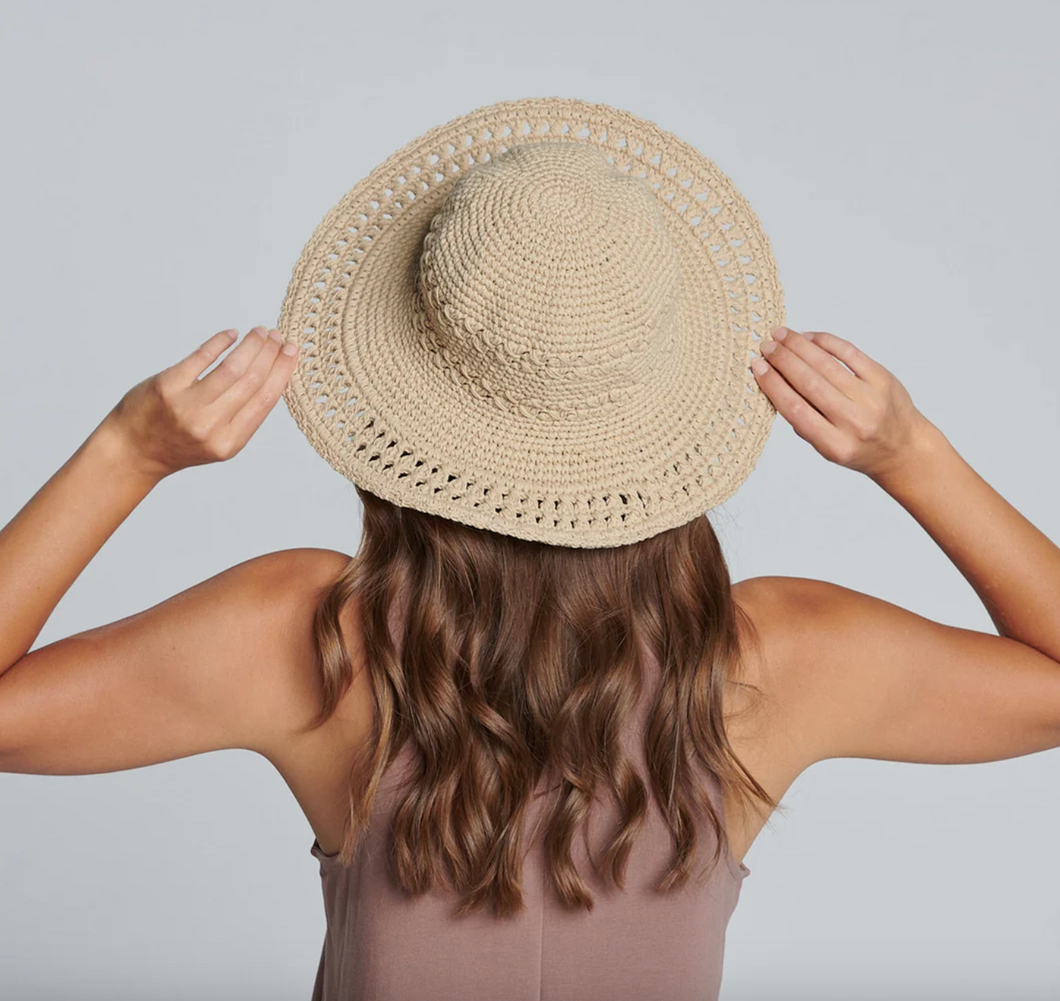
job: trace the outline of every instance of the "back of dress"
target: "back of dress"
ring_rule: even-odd
[[[314,842],[310,850],[319,861],[328,927],[311,1001],[379,1001],[504,999],[508,1001],[612,1001],[664,997],[672,1001],[716,1001],[720,987],[726,929],[749,869],[726,851],[707,881],[694,877],[679,890],[662,892],[653,888],[670,863],[673,849],[668,827],[653,801],[629,856],[624,891],[607,887],[591,870],[580,833],[573,842],[573,857],[594,896],[594,909],[570,911],[558,902],[550,886],[540,836],[528,843],[522,879],[525,909],[514,917],[499,919],[485,913],[454,917],[455,895],[440,892],[414,898],[404,892],[390,873],[387,861],[389,823],[413,758],[406,747],[383,779],[368,830],[349,871]],[[651,658],[639,711],[622,738],[628,755],[646,776],[642,740],[659,665]],[[590,814],[589,839],[595,855],[603,848],[618,819],[617,808],[603,798]],[[705,823],[700,831],[696,873],[714,851],[711,828]],[[708,791],[717,810],[723,810],[720,784],[707,775]],[[549,802],[543,795],[526,820],[531,832]]]

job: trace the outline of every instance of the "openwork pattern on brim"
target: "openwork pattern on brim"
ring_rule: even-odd
[[[515,537],[573,547],[626,545],[685,523],[728,499],[751,473],[776,414],[750,370],[762,340],[784,319],[783,294],[767,238],[747,201],[709,158],[652,123],[608,106],[556,97],[497,103],[436,127],[398,151],[350,190],[319,224],[295,266],[277,326],[302,352],[283,397],[299,428],[332,467],[365,489],[395,503]],[[567,242],[567,272],[543,271],[533,223],[542,212],[566,214],[581,243]]]

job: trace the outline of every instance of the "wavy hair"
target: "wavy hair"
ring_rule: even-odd
[[[724,787],[778,806],[733,753],[722,721],[722,692],[739,657],[738,614],[754,636],[754,625],[732,598],[729,571],[715,532],[705,516],[633,544],[598,549],[554,546],[498,534],[390,503],[357,486],[364,508],[363,533],[357,554],[321,599],[314,618],[314,641],[323,683],[322,705],[312,729],[329,719],[353,679],[353,665],[344,644],[339,615],[354,595],[358,595],[364,656],[374,700],[373,733],[351,769],[350,813],[340,859],[350,865],[384,773],[406,741],[413,744],[418,768],[392,819],[390,865],[399,885],[413,895],[444,885],[459,894],[459,914],[483,908],[503,917],[522,910],[523,819],[542,778],[553,780],[555,797],[542,834],[551,884],[565,907],[593,909],[593,896],[571,853],[599,793],[614,797],[621,819],[601,859],[589,860],[605,880],[621,889],[631,847],[654,799],[671,833],[674,855],[657,889],[672,890],[689,881],[696,860],[698,820],[706,815],[718,843],[707,872],[720,862],[728,836],[696,770],[701,766],[717,776]],[[623,750],[619,737],[642,692],[641,641],[654,651],[662,668],[643,739],[648,775],[640,774]],[[410,597],[400,655],[387,628],[391,606],[405,592]]]

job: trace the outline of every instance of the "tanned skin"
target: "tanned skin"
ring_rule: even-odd
[[[58,602],[112,533],[161,480],[190,466],[229,459],[241,450],[279,399],[297,358],[282,352],[276,333],[259,326],[236,344],[236,331],[222,331],[178,363],[133,387],[62,466],[0,532],[0,771],[37,774],[87,774],[134,768],[225,748],[247,748],[268,758],[288,782],[325,852],[336,852],[343,838],[350,753],[370,733],[371,697],[361,670],[334,718],[312,734],[301,733],[319,707],[320,683],[313,660],[311,622],[317,598],[351,557],[326,549],[286,549],[240,563],[140,613],[31,649]],[[1009,758],[1060,746],[1060,549],[988,485],[919,411],[894,375],[840,336],[780,329],[763,348],[765,368],[754,377],[780,413],[823,458],[868,476],[914,517],[969,581],[996,626],[997,634],[947,626],[875,597],[827,582],[795,577],[757,577],[734,584],[734,597],[752,614],[762,645],[741,670],[763,694],[734,719],[729,738],[751,772],[777,800],[805,768],[826,758],[851,757],[934,763],[982,762]],[[726,801],[733,854],[741,860],[768,817]],[[363,662],[352,603],[343,626],[355,666]]]

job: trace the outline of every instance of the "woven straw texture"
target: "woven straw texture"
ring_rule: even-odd
[[[653,123],[605,105],[556,97],[492,104],[433,129],[392,155],[345,195],[316,228],[295,266],[277,325],[283,339],[298,343],[301,354],[283,397],[299,428],[333,468],[365,489],[394,503],[518,538],[573,548],[625,545],[688,522],[728,499],[750,474],[772,426],[776,411],[749,371],[761,344],[784,319],[783,294],[767,238],[746,200],[710,159]]]

